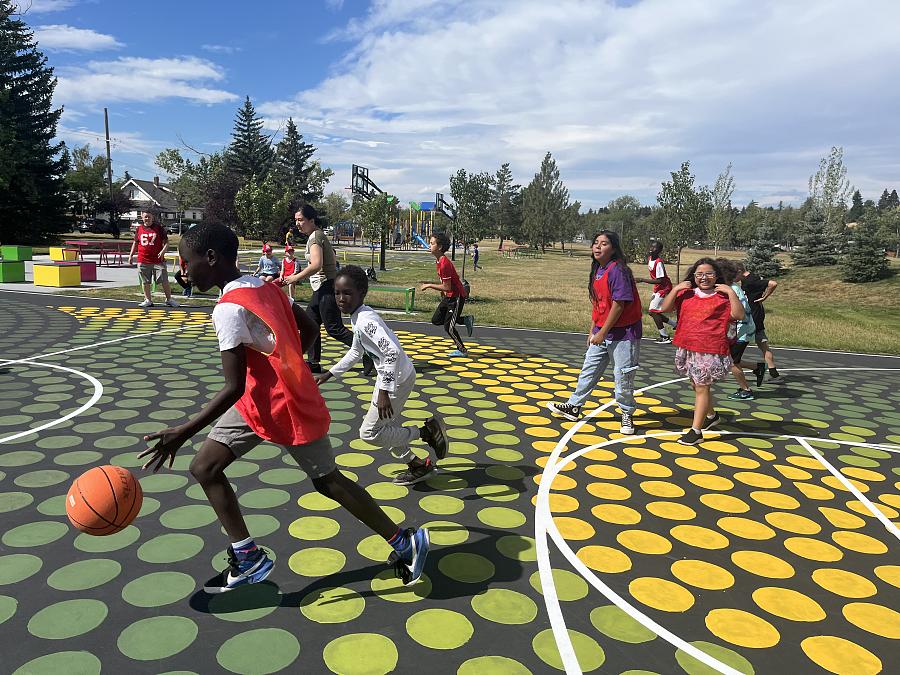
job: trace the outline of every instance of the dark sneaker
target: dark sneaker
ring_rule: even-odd
[[[672,341],[671,337],[667,336],[659,336],[655,341],[656,344],[670,344]]]
[[[430,547],[430,539],[427,529],[423,528],[412,529],[408,528],[405,533],[407,545],[402,555],[396,551],[391,553],[388,562],[394,565],[396,576],[402,580],[404,585],[409,586],[418,581],[422,574]]]
[[[721,421],[720,415],[716,412],[711,418],[709,417],[704,418],[703,426],[703,430],[707,430],[712,428],[718,425]]]
[[[321,366],[319,362],[313,362],[307,361],[307,364],[311,372],[315,374],[321,374],[323,371]]]
[[[682,434],[678,441],[679,443],[687,445],[695,445],[703,440],[702,433],[699,433],[693,429],[689,429],[688,431]]]
[[[735,392],[727,396],[728,399],[733,400],[754,400],[754,396],[752,391],[740,389]]]
[[[376,370],[374,361],[372,357],[366,352],[363,357],[363,374],[366,376],[371,376]]]
[[[433,417],[426,421],[420,431],[420,436],[435,452],[438,459],[444,459],[448,453],[449,445],[446,426],[441,418]]]
[[[467,334],[470,338],[473,334],[474,330],[474,317],[470,315],[462,316],[462,320],[467,330]]]
[[[257,554],[253,559],[239,560],[230,545],[227,550],[229,567],[205,583],[203,591],[209,594],[217,594],[226,592],[238,587],[260,582],[266,579],[274,568],[274,563],[268,556],[266,551],[261,548],[257,549]]]
[[[552,413],[572,421],[577,421],[581,416],[581,407],[572,405],[567,403],[560,403],[548,402],[547,407]]]
[[[412,485],[428,478],[436,473],[437,469],[434,463],[429,460],[422,464],[415,464],[408,466],[408,468],[400,472],[393,478],[392,482],[397,485]]]
[[[624,412],[621,415],[620,433],[627,435],[632,435],[635,431],[632,418],[632,414]]]
[[[756,383],[758,387],[762,385],[766,369],[766,364],[763,362],[759,362],[753,370],[753,372],[756,378]]]
[[[770,376],[768,380],[771,383],[782,383],[785,381],[783,376],[779,374],[780,375],[774,376]]]

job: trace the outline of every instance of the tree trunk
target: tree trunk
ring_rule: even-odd
[[[676,269],[676,277],[679,282],[681,281],[680,267],[681,263],[681,255],[683,247],[679,246],[677,250]]]
[[[714,257],[718,257],[718,253],[719,245],[717,242],[714,245]]]
[[[501,234],[497,251],[503,250],[502,249],[504,241],[504,238]]]

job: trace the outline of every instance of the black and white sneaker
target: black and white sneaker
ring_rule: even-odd
[[[438,459],[444,459],[448,453],[449,448],[449,444],[446,427],[442,419],[438,417],[433,417],[426,421],[420,431],[420,436],[435,452]]]
[[[620,433],[627,435],[631,435],[634,434],[635,430],[631,413],[622,412],[621,416]]]
[[[705,417],[703,424],[703,430],[707,430],[712,428],[716,426],[721,422],[721,417],[716,411],[712,417]]]
[[[581,416],[581,406],[575,406],[568,403],[561,403],[547,402],[547,408],[554,414],[569,420],[572,421],[577,421]]]
[[[392,481],[395,485],[411,485],[427,479],[436,473],[437,469],[434,463],[430,459],[426,459],[423,463],[415,463],[407,466],[409,467],[401,471],[396,474]]]
[[[227,551],[229,567],[205,583],[203,591],[209,594],[220,594],[234,589],[240,586],[261,582],[269,576],[274,566],[274,562],[267,554],[266,550],[261,548],[257,549],[258,555],[248,560],[239,560],[229,544]]]
[[[406,546],[402,556],[396,551],[392,551],[387,563],[394,566],[396,576],[401,579],[404,585],[408,586],[413,584],[419,580],[423,572],[428,553],[430,549],[430,538],[427,529],[423,528],[412,529],[408,528],[404,534]]]
[[[699,443],[703,440],[702,432],[698,432],[691,428],[686,432],[682,434],[678,441],[679,443],[687,445],[695,445]]]
[[[656,344],[669,344],[673,341],[672,340],[668,335],[664,336],[660,335],[655,341]]]

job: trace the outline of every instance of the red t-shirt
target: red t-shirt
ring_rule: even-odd
[[[451,290],[443,293],[445,297],[451,298],[459,296],[465,298],[466,294],[465,289],[451,260],[445,256],[441,256],[436,262],[438,274],[442,282],[450,281]]]
[[[142,224],[138,226],[135,235],[135,240],[137,243],[137,257],[138,263],[145,264],[159,264],[161,252],[168,242],[167,235],[164,228],[160,225],[156,224],[147,227]]]

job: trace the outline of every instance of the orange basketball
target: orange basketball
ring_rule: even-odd
[[[116,533],[129,525],[134,519],[141,508],[142,500],[142,487],[129,470],[117,466],[107,465],[90,469],[75,480],[69,490],[66,499],[66,512],[71,523],[78,529],[88,534],[101,536]]]

